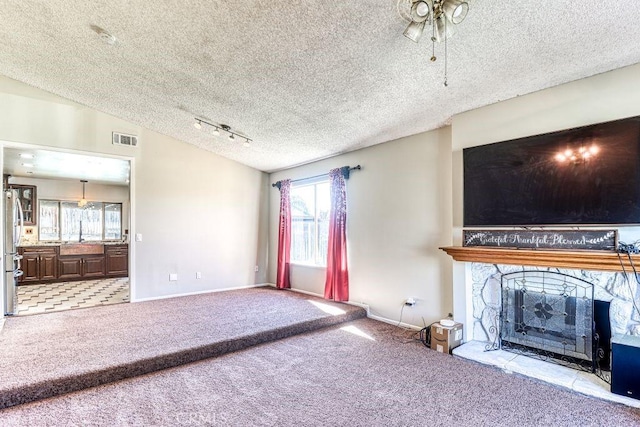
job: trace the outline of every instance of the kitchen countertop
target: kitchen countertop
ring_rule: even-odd
[[[25,247],[48,246],[65,246],[69,245],[80,244],[113,245],[119,245],[128,244],[128,242],[116,241],[85,241],[81,242],[26,242],[17,246],[20,247]]]

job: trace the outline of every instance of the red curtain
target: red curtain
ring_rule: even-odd
[[[348,178],[349,167],[330,170],[331,200],[331,210],[329,227],[327,267],[326,274],[325,291],[324,295],[326,299],[332,299],[336,301],[349,301],[347,256],[346,229],[346,220],[347,210],[345,174]]]
[[[278,249],[277,277],[276,284],[278,289],[290,288],[289,267],[290,259],[291,237],[291,217],[290,194],[290,180],[281,180],[279,185],[280,191],[280,213],[279,226]]]

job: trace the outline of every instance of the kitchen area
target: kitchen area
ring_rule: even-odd
[[[4,295],[6,315],[26,315],[128,302],[130,297],[129,286],[129,161],[42,150],[4,148],[3,188],[5,193],[5,272]]]

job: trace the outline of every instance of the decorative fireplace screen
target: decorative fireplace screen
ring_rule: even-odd
[[[502,299],[500,342],[503,349],[532,354],[548,359],[552,358],[559,363],[595,371],[593,307],[593,299],[594,289],[592,284],[576,277],[549,271],[521,271],[502,275],[501,283]]]

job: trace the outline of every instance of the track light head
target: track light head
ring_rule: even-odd
[[[202,128],[202,125],[200,120],[196,120],[195,124],[194,122],[194,127],[199,130]]]

